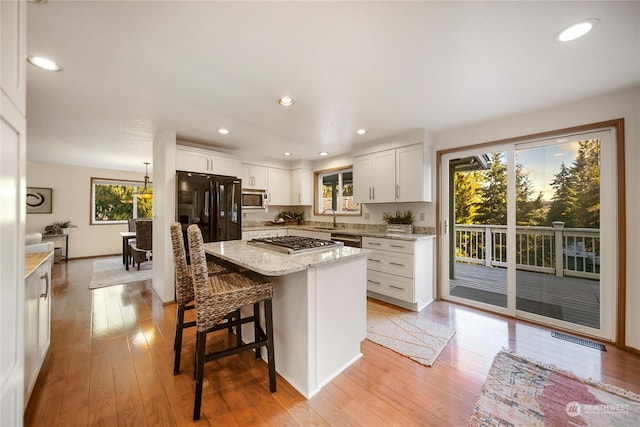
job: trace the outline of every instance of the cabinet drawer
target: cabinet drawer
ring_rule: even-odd
[[[401,240],[378,238],[364,237],[362,242],[363,248],[396,252],[410,254],[414,254],[414,242],[410,241],[405,241]]]
[[[367,270],[367,290],[395,298],[412,303],[414,302],[414,283],[412,279],[371,270]]]
[[[413,255],[411,254],[396,253],[376,250],[374,249],[368,256],[367,269],[394,274],[395,274],[409,278],[413,278]]]

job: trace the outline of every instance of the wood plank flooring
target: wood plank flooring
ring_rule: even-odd
[[[54,265],[51,347],[24,416],[25,426],[242,426],[250,424],[266,426],[466,426],[494,356],[504,347],[545,363],[640,393],[640,355],[607,345],[607,353],[553,338],[549,329],[441,301],[434,302],[419,314],[424,318],[452,325],[458,330],[433,367],[425,367],[367,340],[362,343],[363,357],[328,384],[313,398],[306,400],[278,375],[277,393],[269,394],[267,365],[246,353],[206,364],[202,416],[199,422],[191,421],[195,385],[192,381],[194,330],[185,333],[181,374],[173,376],[173,347],[175,304],[162,305],[151,289],[150,281],[93,290],[88,290],[92,261],[87,258]],[[212,341],[213,346],[223,345],[230,337],[222,330]]]

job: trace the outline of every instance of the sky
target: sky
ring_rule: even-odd
[[[524,172],[528,173],[531,181],[533,190],[532,197],[536,197],[541,190],[543,194],[543,199],[548,201],[552,199],[554,190],[550,183],[555,179],[555,175],[560,171],[561,164],[564,163],[566,167],[570,167],[577,157],[579,146],[578,140],[575,141],[558,143],[541,147],[519,150],[516,151],[516,162],[522,164]]]

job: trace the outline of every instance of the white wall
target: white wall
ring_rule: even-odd
[[[70,229],[69,246],[69,258],[88,257],[122,253],[122,240],[118,232],[127,231],[127,224],[109,225],[90,225],[91,209],[90,203],[91,193],[91,177],[142,181],[145,173],[142,163],[140,173],[57,165],[27,162],[27,186],[52,188],[53,205],[51,214],[26,214],[26,233],[37,232],[44,232],[44,227],[56,221],[69,220],[78,227]]]
[[[471,126],[433,134],[434,149],[440,150],[493,141],[621,118],[625,118],[625,150],[627,238],[626,261],[627,265],[626,345],[640,350],[640,252],[637,247],[640,240],[640,224],[637,214],[640,208],[640,194],[637,183],[640,182],[640,100],[640,86],[601,96],[583,100],[574,103]]]

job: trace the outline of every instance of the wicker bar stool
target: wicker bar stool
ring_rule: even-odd
[[[199,419],[201,406],[204,368],[204,363],[247,350],[255,349],[256,358],[260,358],[260,348],[266,345],[268,358],[269,386],[272,393],[276,391],[276,381],[273,336],[272,305],[273,286],[265,277],[243,273],[232,273],[208,277],[201,230],[195,225],[189,225],[187,233],[191,258],[192,276],[196,306],[196,385],[193,420]],[[236,319],[231,323],[239,328],[242,324],[253,322],[255,333],[255,341],[205,355],[207,332],[215,329],[219,322],[231,313],[246,305],[253,305],[254,315],[243,319]],[[259,318],[259,304],[264,301],[266,330],[265,332],[260,325]]]
[[[185,312],[195,308],[194,302],[194,291],[191,273],[191,266],[187,264],[182,227],[179,222],[173,222],[170,227],[176,277],[176,298],[177,302],[176,323],[176,327],[174,343],[175,356],[174,365],[174,376],[180,372],[180,367],[183,330],[196,325],[196,321],[184,322]],[[236,271],[238,270],[232,266],[212,261],[207,261],[207,267],[208,275],[224,274]],[[237,342],[242,343],[241,328],[237,328]],[[231,317],[235,316],[240,317],[240,313],[238,309]]]

